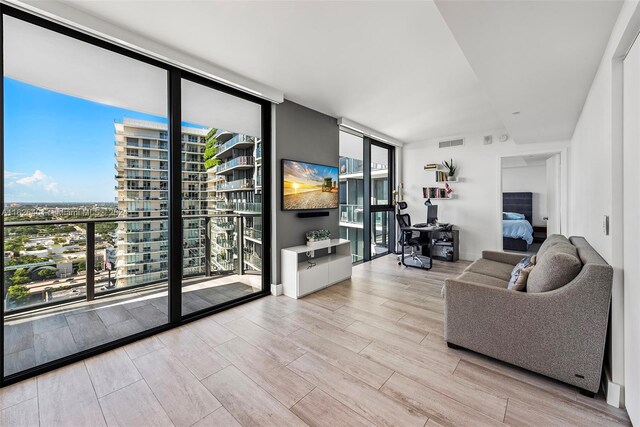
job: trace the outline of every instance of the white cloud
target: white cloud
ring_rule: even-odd
[[[22,178],[21,178],[16,181],[18,184],[29,185],[39,182],[45,181],[48,177],[42,171],[38,170],[36,170],[33,174],[33,175]]]
[[[58,183],[54,181],[51,177],[47,175],[40,170],[36,170],[32,175],[21,178],[16,180],[15,183],[17,184],[34,187],[35,186],[42,188],[44,191],[55,194],[59,192]]]
[[[14,172],[4,170],[4,178],[7,179],[11,179],[16,178],[20,176],[25,175],[24,173]]]

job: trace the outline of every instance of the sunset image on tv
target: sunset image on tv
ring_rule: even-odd
[[[289,160],[283,160],[283,209],[288,210],[323,209],[338,208],[338,169],[339,168]]]

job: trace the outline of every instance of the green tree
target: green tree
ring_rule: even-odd
[[[50,279],[56,277],[56,275],[57,269],[53,269],[43,268],[44,269],[40,269],[37,273],[38,277],[42,279],[43,280]]]
[[[30,293],[27,287],[23,285],[13,285],[8,288],[8,294],[10,298],[17,302],[22,302],[26,301],[29,297]]]
[[[85,271],[86,271],[86,261],[83,260],[78,263],[78,272]]]
[[[203,156],[205,161],[204,164],[206,169],[210,169],[220,163],[219,159],[214,158],[217,152],[217,146],[218,140],[212,136],[207,141],[205,145],[205,150]],[[208,135],[213,135],[216,133],[210,131]]]
[[[26,270],[22,269],[17,269],[14,273],[10,279],[11,283],[14,285],[23,285],[27,283],[31,282],[31,278],[29,274]]]

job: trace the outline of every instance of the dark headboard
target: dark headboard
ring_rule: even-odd
[[[503,195],[503,212],[511,212],[524,214],[527,221],[532,225],[532,192],[505,192]]]

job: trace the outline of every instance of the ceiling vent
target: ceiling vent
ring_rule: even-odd
[[[453,140],[443,141],[439,142],[439,148],[443,148],[459,146],[463,146],[464,144],[464,139],[457,139]]]

